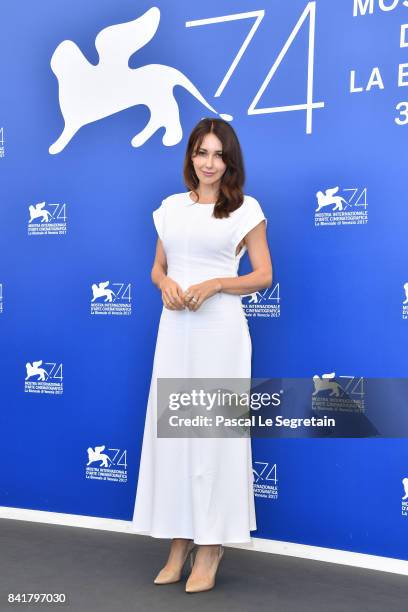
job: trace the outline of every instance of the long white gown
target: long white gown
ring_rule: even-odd
[[[257,529],[254,503],[252,462],[250,437],[228,438],[157,438],[157,378],[250,378],[252,346],[248,326],[240,296],[220,292],[206,300],[197,311],[163,309],[159,324],[146,417],[136,497],[131,531],[159,538],[186,538],[200,544],[246,543],[251,541],[250,532]],[[215,205],[193,203],[188,191],[168,196],[153,213],[154,224],[166,252],[169,276],[177,281],[184,291],[190,285],[212,278],[237,276],[240,259],[247,247],[235,255],[237,245],[251,229],[266,219],[256,198],[245,195],[243,204],[227,218],[218,219],[211,216]]]

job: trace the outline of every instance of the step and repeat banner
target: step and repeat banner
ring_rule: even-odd
[[[288,390],[285,416],[298,418],[279,421],[273,435],[253,437],[253,467],[258,529],[253,536],[408,560],[408,425],[407,418],[408,274],[406,170],[408,133],[408,1],[394,0],[277,0],[192,3],[101,0],[29,3],[17,1],[0,6],[0,208],[1,449],[0,502],[1,506],[125,520],[132,520],[147,400],[162,301],[150,278],[157,237],[151,214],[169,194],[186,191],[181,173],[188,135],[202,117],[227,117],[243,145],[247,180],[244,192],[258,199],[268,219],[267,232],[274,268],[273,286],[242,298],[253,341],[253,377],[275,380],[279,391]],[[241,263],[240,274],[251,271],[247,253]],[[328,416],[341,424],[336,429],[327,424]]]

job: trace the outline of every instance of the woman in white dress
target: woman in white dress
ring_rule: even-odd
[[[163,303],[157,338],[145,425],[132,530],[155,537],[172,539],[170,553],[166,564],[153,581],[157,584],[166,584],[179,581],[189,553],[192,569],[186,585],[186,593],[208,590],[214,586],[216,572],[226,543],[250,542],[250,532],[256,529],[250,437],[161,437],[157,435],[157,381],[161,378],[229,378],[250,380],[252,344],[240,296],[272,286],[272,265],[266,237],[266,219],[256,199],[241,192],[246,177],[240,145],[234,129],[224,120],[207,118],[200,121],[189,136],[184,164],[184,180],[190,191],[172,194],[152,213],[158,237],[151,279],[160,290]],[[239,260],[247,250],[253,272],[238,277]]]

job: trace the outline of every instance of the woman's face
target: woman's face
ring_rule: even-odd
[[[218,137],[213,133],[209,133],[205,135],[200,147],[195,156],[193,153],[192,160],[193,166],[198,178],[201,183],[209,186],[212,185],[216,187],[216,183],[221,181],[221,179],[227,167],[222,158],[222,144]]]

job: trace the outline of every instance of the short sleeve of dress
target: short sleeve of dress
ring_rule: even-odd
[[[162,201],[161,206],[156,209],[152,212],[155,227],[159,237],[163,242],[165,219],[166,199]]]
[[[265,225],[267,225],[267,220],[258,201],[255,198],[247,196],[247,200],[243,206],[242,213],[235,229],[234,242],[236,246],[246,235],[250,231],[262,221],[265,220]]]

